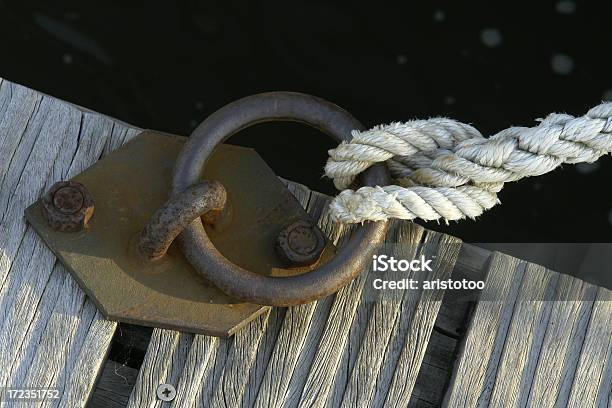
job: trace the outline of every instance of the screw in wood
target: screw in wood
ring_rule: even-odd
[[[156,392],[156,394],[157,398],[163,401],[173,401],[176,396],[176,390],[174,386],[170,384],[161,384],[157,387]]]

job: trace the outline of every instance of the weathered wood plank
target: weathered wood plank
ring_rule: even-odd
[[[297,405],[306,380],[319,344],[323,335],[331,309],[335,299],[335,295],[319,300],[314,313],[305,342],[300,355],[287,389],[284,406],[288,407]]]
[[[370,405],[376,384],[376,379],[383,362],[387,346],[392,337],[394,329],[398,326],[397,320],[402,312],[402,302],[405,298],[414,297],[415,301],[410,303],[415,304],[420,295],[418,291],[390,291],[382,294],[379,300],[373,303],[366,326],[365,332],[358,346],[358,352],[345,388],[341,406],[366,406]],[[423,229],[415,225],[401,222],[393,222],[390,228],[387,239],[387,252],[398,259],[414,259],[422,254],[422,246],[418,244],[421,240],[424,233]],[[409,273],[406,278],[415,278],[415,273]],[[411,318],[409,313],[401,317]],[[402,245],[401,241],[407,243]]]
[[[40,387],[50,387],[57,384],[56,376],[60,374],[65,376],[67,372],[65,370],[75,356],[69,353],[79,348],[79,343],[84,340],[83,332],[91,323],[95,313],[95,309],[91,303],[86,303],[84,295],[74,280],[66,273],[61,294],[66,296],[61,296],[47,325],[40,342],[35,350],[34,356],[30,362],[24,379],[15,378],[15,380],[21,380],[20,383]],[[72,315],[76,318],[65,318]]]
[[[373,302],[364,298],[359,303],[353,319],[348,337],[348,343],[344,349],[333,380],[333,387],[327,400],[326,406],[331,407],[335,407],[340,405],[346,387],[347,379],[355,363],[359,349],[359,345],[365,333],[368,318]],[[334,302],[334,297],[330,297],[321,301],[315,315],[311,339],[307,350],[302,358],[304,363],[300,364],[300,369],[297,374],[302,379],[298,381],[291,380],[293,384],[300,384],[299,391],[292,393],[296,395],[292,400],[297,401],[298,395],[301,391],[304,385],[310,365],[313,360],[317,349],[317,345],[314,341],[315,337],[319,343],[326,326],[326,320],[322,317],[327,317]],[[338,247],[342,246],[344,241],[350,237],[350,230],[348,231],[338,229],[337,231],[342,233],[337,244]],[[328,221],[328,227],[330,231],[340,227]],[[330,199],[330,197],[325,196],[326,200],[320,202],[326,206]],[[293,385],[292,390],[297,391],[298,389]]]
[[[267,327],[260,342],[259,347],[257,352],[249,375],[248,384],[245,389],[241,403],[241,407],[250,407],[254,406],[261,385],[269,362],[279,334],[287,309],[283,308],[272,308],[269,313]]]
[[[288,386],[301,352],[303,349],[308,331],[315,309],[315,305],[308,304],[288,309],[283,320],[282,326],[275,343],[275,348],[269,360],[255,403],[255,407],[265,407],[277,404],[285,399]]]
[[[371,299],[364,299],[360,305],[350,338],[350,346],[346,348],[347,360],[345,364],[347,376],[342,375],[335,378],[336,383],[344,386],[336,391],[342,398],[338,405],[347,406],[361,404],[368,405],[371,401],[376,383],[376,378],[385,357],[384,351],[391,340],[401,314],[404,296],[418,296],[417,292],[392,291],[380,293],[380,297],[374,301],[374,292],[368,288],[369,292],[366,296]],[[419,245],[425,230],[417,225],[393,221],[387,234],[384,252],[399,259],[412,259],[421,254],[422,246]],[[406,278],[415,278],[414,273],[406,273]],[[348,350],[356,351],[350,354]],[[359,330],[360,325],[364,330]]]
[[[458,365],[454,372],[446,399],[446,405],[450,407],[477,407],[481,402],[489,399],[503,345],[510,322],[514,305],[526,265],[518,260],[495,252],[489,260],[486,285],[481,296],[487,301],[480,301],[476,308],[464,343],[458,359]]]
[[[255,362],[256,356],[260,342],[263,337],[266,330],[269,319],[269,311],[266,315],[256,319],[226,342],[230,343],[220,378],[212,385],[215,389],[211,400],[205,399],[201,400],[201,406],[233,408],[241,405],[246,386],[249,379],[249,373]]]
[[[120,125],[101,115],[83,111],[74,106],[2,80],[0,84],[0,232],[0,354],[0,386],[35,386],[58,387],[62,398],[54,402],[55,406],[84,407],[107,352],[116,324],[103,320],[69,275],[37,236],[26,224],[23,217],[23,210],[34,201],[54,182],[71,177],[135,135],[139,130]]]
[[[384,403],[385,406],[407,406],[410,400],[413,388],[420,369],[434,323],[444,295],[444,290],[437,289],[435,290],[421,290],[418,306],[409,314],[402,313],[402,321],[407,321],[411,315],[410,326],[402,346],[398,361],[393,370],[393,375],[390,387]],[[423,244],[428,258],[434,258],[433,271],[426,276],[426,280],[445,280],[449,278],[456,261],[460,246],[460,241],[452,237],[427,231],[428,238]],[[386,378],[378,378],[381,384],[387,384]],[[392,371],[388,370],[380,373]]]
[[[612,397],[612,292],[604,288],[599,288],[595,302],[594,302],[590,319],[572,386],[567,407],[595,407],[602,408],[610,405]]]
[[[495,407],[607,407],[612,393],[612,305],[610,291],[583,282],[575,278],[550,271],[540,266],[517,261],[507,256],[495,254],[491,260],[486,278],[486,285],[474,314],[460,354],[446,398],[446,406]],[[598,298],[593,302],[596,291]]]
[[[514,309],[511,323],[505,341],[504,348],[497,370],[496,378],[490,401],[487,405],[514,407],[524,406],[528,394],[524,391],[529,389],[534,375],[535,367],[540,355],[543,340],[552,306],[552,302],[543,299],[550,299],[552,292],[556,286],[559,275],[540,266],[529,264],[525,271],[525,277],[522,282]]]
[[[135,408],[140,407],[153,407],[161,405],[161,401],[158,401],[155,394],[157,386],[165,383],[176,384],[189,347],[193,341],[193,335],[180,333],[175,331],[160,329],[155,329],[152,334],[150,343],[127,406]]]
[[[579,280],[566,275],[560,275],[558,284],[553,297],[552,309],[530,391],[527,406],[534,407],[545,407],[566,406],[569,395],[569,388],[575,372],[587,327],[593,304],[592,299],[595,287]]]
[[[90,393],[94,386],[99,371],[105,361],[106,353],[100,353],[101,350],[107,350],[111,341],[116,327],[116,323],[107,320],[97,311],[87,330],[83,329],[85,339],[80,347],[76,347],[70,351],[69,358],[74,362],[71,364],[67,364],[64,374],[65,379],[63,383],[56,383],[60,388],[64,388],[64,392],[56,407],[80,407],[86,405],[90,397]],[[96,373],[96,376],[92,375],[84,375],[84,373]],[[93,309],[94,307],[92,303],[87,303]]]
[[[305,334],[310,323],[316,306],[316,301],[305,305],[287,309],[274,342],[274,347],[268,359],[259,384],[254,384],[258,390],[254,394],[254,406],[261,407],[277,404],[284,399],[287,388],[306,338]],[[311,198],[311,192],[304,186],[283,180],[284,183],[304,208],[308,209]]]
[[[201,398],[210,401],[211,395],[214,390],[212,387],[213,381],[208,378],[215,378],[215,374],[219,372],[222,367],[227,349],[227,340],[197,334],[194,338],[184,363],[184,367],[182,371],[178,371],[179,375],[178,378],[170,383],[175,384],[178,382],[176,399],[172,402],[172,406],[180,407],[197,406],[196,401]],[[209,386],[203,389],[202,384]],[[179,363],[182,361],[177,359]]]
[[[321,407],[325,405],[333,386],[333,381],[344,349],[348,340],[348,335],[358,306],[360,302],[368,271],[364,271],[359,277],[337,293],[328,316],[325,328],[318,345],[299,399],[287,401],[289,406],[294,406],[297,401],[297,407]]]
[[[260,366],[262,370],[250,381],[248,397],[243,400],[242,407],[248,407],[252,406],[265,407],[280,404],[284,399],[290,382],[308,338],[309,330],[316,315],[315,310],[320,302],[311,302],[311,303],[291,308],[283,309],[284,313],[283,318],[279,318],[278,330],[274,338],[270,336],[267,340],[270,354],[263,359]],[[322,231],[329,235],[329,229],[320,216],[321,206],[321,197],[301,184],[291,182],[281,178],[282,181],[314,220],[318,220],[318,224]]]

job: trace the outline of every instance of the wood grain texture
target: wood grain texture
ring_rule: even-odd
[[[422,290],[416,308],[408,314],[403,310],[403,321],[410,320],[410,325],[402,345],[397,363],[391,371],[393,365],[389,364],[390,369],[382,372],[393,372],[391,384],[384,403],[385,406],[407,406],[410,400],[414,384],[418,375],[442,299],[445,291],[437,288],[436,290]],[[429,259],[435,254],[433,271],[427,275],[425,279],[432,280],[438,279],[445,280],[450,277],[458,255],[461,241],[452,237],[427,231],[428,240],[423,243],[424,251]],[[378,381],[383,384],[387,383],[386,378],[382,378]],[[381,392],[379,402],[383,401]],[[376,404],[380,407],[384,404]]]
[[[147,351],[145,358],[139,372],[138,377],[127,405],[129,407],[137,408],[142,407],[152,407],[161,406],[161,401],[157,400],[155,393],[158,385],[166,383],[177,384],[182,364],[185,362],[187,351],[193,340],[193,335],[162,329],[154,329]]]
[[[609,407],[612,390],[612,299],[609,290],[595,287],[570,276],[557,274],[540,266],[523,262],[502,254],[494,254],[490,260],[486,276],[486,285],[462,346],[445,401],[445,407]]]
[[[476,407],[484,400],[488,400],[495,376],[495,371],[512,314],[512,311],[525,268],[525,264],[516,259],[494,252],[489,261],[486,285],[481,296],[489,300],[479,302],[473,314],[472,321],[460,353],[457,364],[449,390],[447,406],[452,407]]]
[[[203,406],[232,408],[241,405],[246,386],[249,379],[249,374],[255,362],[257,350],[267,328],[269,317],[269,311],[266,315],[256,319],[230,339],[228,341],[228,349],[220,376],[211,386],[215,388],[211,399],[203,398],[201,404]]]
[[[505,340],[504,349],[500,357],[500,362],[497,368],[496,378],[489,405],[494,406],[523,407],[528,396],[525,390],[529,389],[540,354],[544,336],[553,303],[542,299],[550,299],[550,295],[556,286],[559,275],[536,265],[528,264],[525,273],[516,301],[511,322]]]
[[[0,335],[0,386],[23,386],[59,387],[62,396],[51,405],[77,407],[85,405],[108,350],[116,324],[103,319],[70,276],[24,220],[23,211],[56,181],[70,178],[137,134],[139,130],[113,121],[105,116],[86,111],[56,99],[3,80],[0,84],[0,323]]]
[[[593,305],[593,299],[596,288],[592,285],[566,275],[560,275],[558,284],[553,299],[554,301],[536,369],[530,391],[527,406],[532,407],[545,407],[566,406],[569,395],[569,390],[582,348],[590,315]]]
[[[406,404],[414,386],[441,300],[441,293],[401,292],[392,299],[381,300],[365,299],[364,288],[368,281],[365,272],[360,277],[336,294],[316,302],[287,309],[276,308],[252,322],[235,336],[228,339],[216,339],[205,336],[195,336],[183,358],[172,360],[171,364],[180,375],[172,382],[177,388],[177,397],[167,406],[178,407],[253,407],[336,406],[345,397],[348,405],[354,400],[364,405],[383,406],[386,393],[375,392],[375,384],[383,367],[386,373],[376,389],[389,389],[396,365],[406,366],[405,377],[397,376],[395,384]],[[458,240],[435,233],[428,233],[427,239],[422,228],[411,223],[395,222],[383,252],[410,259],[418,254],[439,255],[433,277],[449,277],[459,249]],[[283,181],[330,239],[339,246],[350,236],[352,228],[339,226],[331,222],[327,213],[329,197],[313,192],[299,184]],[[166,365],[159,366],[159,346],[156,342],[160,332],[156,330],[139,375],[129,407],[156,406],[154,390],[166,377],[155,373],[169,369]],[[389,354],[387,344],[394,341],[394,351]],[[164,345],[165,349],[179,347],[173,343]],[[349,364],[352,369],[346,374],[342,373]]]
[[[354,406],[369,406],[376,386],[378,374],[385,358],[385,352],[395,329],[399,326],[398,319],[409,320],[412,316],[412,309],[405,314],[402,305],[408,303],[416,305],[417,301],[410,301],[409,297],[420,298],[420,291],[389,291],[372,305],[364,334],[361,339],[356,359],[346,385],[341,406],[345,407]],[[397,259],[415,259],[422,256],[423,245],[395,245],[399,242],[420,243],[424,233],[422,228],[407,223],[393,222],[387,235],[387,241],[393,243],[389,245],[389,253]],[[415,278],[415,273],[409,273],[406,277]]]
[[[612,292],[604,288],[599,288],[593,306],[589,323],[572,386],[567,407],[609,407],[612,399]]]

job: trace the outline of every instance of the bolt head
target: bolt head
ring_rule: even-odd
[[[289,266],[298,267],[311,265],[317,262],[323,252],[325,245],[325,238],[320,230],[312,223],[307,221],[299,220],[290,223],[282,229],[277,238],[276,251],[280,258]]]
[[[161,384],[157,387],[156,392],[156,394],[157,398],[163,401],[173,401],[176,396],[176,390],[174,386],[170,384]]]
[[[53,185],[44,195],[41,199],[43,214],[49,226],[55,230],[63,232],[78,232],[85,228],[93,215],[94,209],[94,203],[91,195],[82,183],[71,181],[61,181]]]

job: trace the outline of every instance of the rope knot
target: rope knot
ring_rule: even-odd
[[[602,103],[580,117],[556,113],[550,114],[533,127],[510,127],[486,139],[473,126],[450,119],[441,117],[380,125],[366,131],[352,131],[352,141],[342,143],[329,151],[329,158],[325,166],[325,174],[333,180],[336,187],[343,191],[330,203],[330,214],[333,220],[344,223],[361,223],[365,221],[378,221],[390,218],[406,219],[443,220],[447,221],[474,218],[499,203],[496,193],[503,188],[504,183],[547,173],[564,163],[593,162],[603,155],[612,152],[612,103]],[[389,186],[363,187],[355,191],[346,189],[353,184],[357,175],[376,163],[385,162],[396,184]]]

